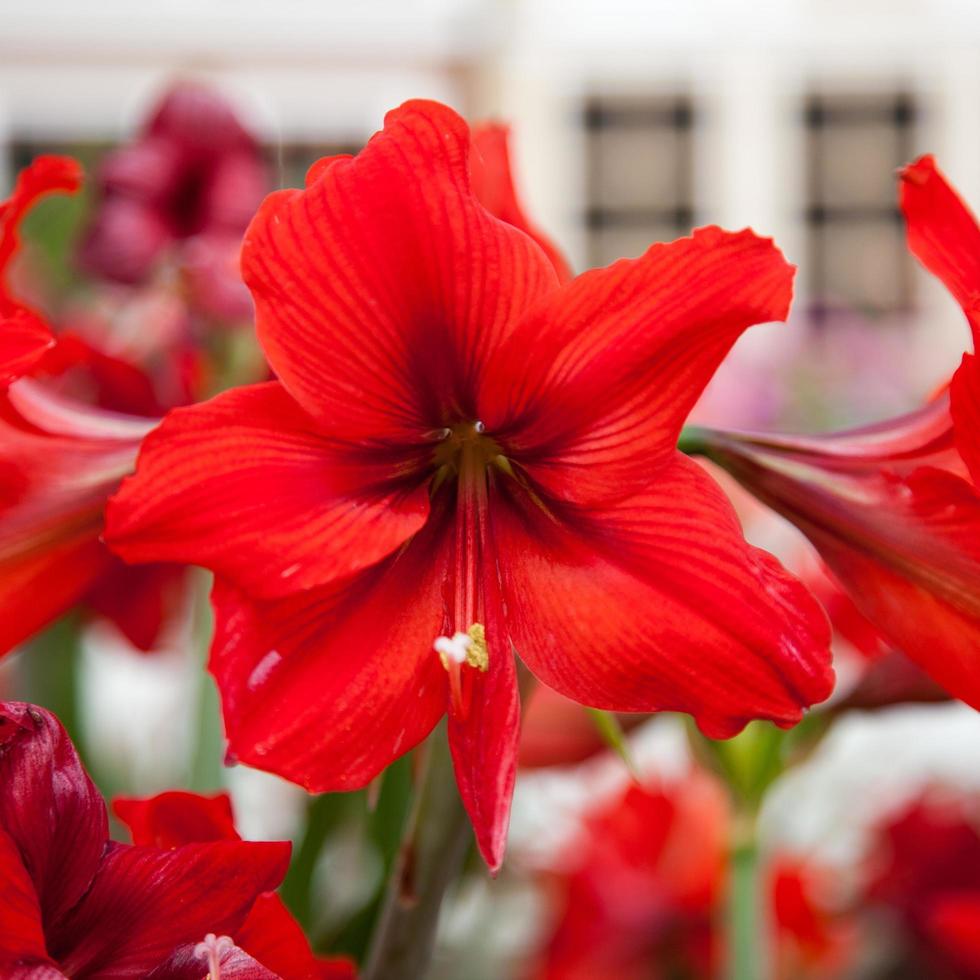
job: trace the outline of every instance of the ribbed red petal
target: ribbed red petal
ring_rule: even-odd
[[[927,154],[902,170],[899,198],[907,223],[907,237],[909,249],[930,272],[942,281],[962,307],[970,322],[976,348],[980,334],[980,229],[974,216],[940,171],[933,156]]]
[[[516,649],[537,677],[561,693],[581,703],[616,711],[676,710],[691,713],[705,733],[716,738],[733,735],[753,718],[766,718],[786,727],[799,721],[805,707],[824,700],[832,690],[828,623],[814,598],[769,555],[746,544],[731,505],[711,478],[694,463],[676,453],[672,463],[661,468],[649,491],[602,511],[578,512],[559,523],[550,521],[531,503],[515,504],[496,521],[508,622]]]
[[[272,597],[329,582],[372,564],[398,547],[424,523],[428,510],[428,491],[411,472],[414,462],[377,454],[341,453],[277,382],[228,391],[208,402],[175,411],[144,441],[135,475],[125,481],[108,508],[106,539],[126,561],[168,561],[201,564],[255,595]]]
[[[448,733],[458,788],[474,829],[479,849],[491,872],[496,874],[503,860],[515,781],[520,725],[520,709],[515,662],[500,601],[500,587],[497,581],[496,563],[488,556],[484,563],[485,630],[489,661],[486,673],[465,667],[462,682],[465,711],[459,710],[450,702]]]
[[[81,764],[75,749],[58,719],[40,707],[14,702],[0,703],[0,827],[16,843],[38,896],[46,931],[72,908],[88,889],[97,870],[108,832],[105,804]]]
[[[432,644],[448,628],[443,596],[449,561],[445,527],[427,526],[402,552],[342,583],[279,600],[255,602],[218,581],[213,594],[216,622],[211,664],[220,691],[230,754],[248,764],[277,773],[315,792],[356,789],[367,784],[388,764],[424,739],[445,711],[448,694],[447,677]]]
[[[134,844],[170,848],[184,844],[221,840],[240,840],[235,828],[230,798],[226,792],[212,797],[181,791],[167,791],[151,798],[116,798],[112,805],[113,812],[130,830]]]
[[[706,227],[669,245],[654,245],[644,256],[583,274],[544,301],[501,348],[480,380],[478,416],[511,457],[524,465],[536,482],[558,497],[585,502],[624,496],[642,490],[668,461],[685,418],[734,341],[752,324],[786,318],[791,296],[793,271],[770,241],[745,231],[733,234]]]
[[[510,132],[506,125],[486,123],[474,127],[472,133],[471,178],[474,193],[491,214],[525,232],[539,244],[551,262],[560,281],[568,281],[572,276],[568,262],[548,236],[533,225],[526,215],[518,197],[513,177],[509,144]]]
[[[428,430],[472,411],[471,384],[490,352],[501,345],[529,304],[557,285],[556,275],[541,249],[523,233],[492,217],[470,191],[470,136],[466,124],[453,110],[433,102],[414,101],[388,113],[382,130],[355,159],[330,161],[304,191],[280,191],[265,200],[246,234],[242,256],[243,275],[255,298],[258,334],[271,364],[288,391],[334,436],[352,441],[420,441]]]
[[[118,977],[147,975],[180,945],[201,941],[209,933],[233,935],[242,924],[259,895],[276,887],[285,875],[289,860],[290,844],[224,841],[189,845],[170,850],[110,844],[91,887],[81,902],[48,931],[50,953],[69,975]]]

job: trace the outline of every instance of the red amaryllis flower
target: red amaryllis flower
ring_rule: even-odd
[[[134,844],[174,848],[190,843],[241,839],[235,827],[230,798],[224,793],[211,797],[173,790],[148,799],[116,799],[113,804],[114,813],[130,828]],[[258,897],[245,921],[234,935],[234,944],[272,973],[286,980],[344,980],[355,976],[353,963],[345,959],[315,958],[301,928],[275,893],[269,892]]]
[[[691,445],[700,447],[762,500],[796,524],[806,534],[858,608],[887,639],[915,661],[949,692],[980,709],[980,495],[977,491],[980,455],[976,407],[980,383],[974,355],[966,354],[946,393],[912,414],[853,431],[815,437],[703,431],[692,433]],[[909,224],[909,242],[914,253],[949,286],[963,305],[976,335],[976,298],[980,296],[980,229],[928,156],[903,171],[901,202]]]
[[[218,574],[212,669],[219,681],[231,754],[318,791],[361,787],[428,734],[447,709],[458,783],[489,865],[500,864],[513,785],[519,716],[514,648],[540,680],[577,701],[612,710],[688,710],[711,735],[732,735],[754,716],[790,725],[831,690],[826,620],[809,594],[768,555],[746,545],[727,499],[702,469],[673,448],[684,417],[730,345],[751,323],[782,318],[789,303],[792,271],[769,241],[712,228],[561,285],[549,258],[527,234],[491,216],[470,190],[470,131],[454,112],[436,103],[412,102],[389,114],[384,128],[356,158],[324,159],[311,169],[305,191],[282,191],[267,198],[245,238],[242,267],[256,303],[259,338],[280,381],[229,391],[204,405],[176,410],[145,443],[138,470],[112,504],[107,532],[126,560],[177,560],[204,564]]]
[[[192,299],[207,312],[222,319],[249,316],[250,302],[237,274],[237,257],[242,235],[270,183],[258,144],[222,98],[206,86],[188,82],[177,85],[160,101],[137,140],[109,155],[101,170],[103,197],[80,254],[86,269],[122,283],[139,283],[147,278],[168,246],[181,246],[180,264],[187,274]]]
[[[873,868],[864,899],[865,904],[892,917],[894,961],[902,965],[894,975],[912,979],[927,976],[932,980],[977,980],[980,976],[980,825],[976,799],[928,793],[883,824],[872,861]]]
[[[59,978],[147,977],[171,978],[189,974],[172,971],[167,963],[179,948],[204,942],[208,934],[236,934],[259,896],[278,885],[287,869],[290,844],[224,840],[167,848],[123,845],[109,840],[105,804],[85,772],[64,729],[51,714],[30,704],[0,703],[0,867],[0,972],[5,977],[44,980]],[[199,957],[194,980],[203,980],[208,968]]]
[[[41,156],[18,175],[12,195],[0,207],[0,384],[5,384],[31,370],[55,343],[46,322],[27,305],[14,297],[8,282],[11,263],[19,247],[19,225],[29,208],[42,196],[57,191],[75,191],[81,184],[81,170],[76,161],[65,157]]]

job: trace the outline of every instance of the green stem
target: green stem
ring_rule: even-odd
[[[766,980],[769,976],[769,938],[767,925],[766,904],[761,881],[759,850],[755,829],[754,814],[744,813],[736,815],[729,861],[729,874],[725,928],[726,932],[726,980]]]
[[[688,455],[705,455],[705,443],[708,430],[697,426],[684,426],[678,438],[676,447],[678,451]]]
[[[440,726],[429,739],[426,773],[400,854],[392,869],[383,905],[361,980],[419,980],[424,977],[432,955],[441,905],[446,889],[458,876],[472,839],[469,823],[458,794],[444,726]]]

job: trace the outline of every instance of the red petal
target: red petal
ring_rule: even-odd
[[[939,470],[921,469],[898,486],[898,497],[891,510],[878,507],[883,529],[891,527],[894,540],[885,539],[879,552],[849,545],[849,541],[811,526],[804,529],[861,612],[894,644],[951,694],[980,709],[980,602],[976,594],[976,583],[980,577],[980,498],[965,481]]]
[[[494,875],[499,869],[503,860],[515,780],[520,726],[520,709],[515,664],[500,603],[500,587],[496,580],[496,561],[484,560],[486,583],[484,590],[486,622],[484,626],[489,654],[488,670],[484,673],[469,668],[465,669],[463,697],[466,710],[460,711],[450,702],[448,734],[459,792],[474,829],[481,854]]]
[[[73,159],[56,156],[39,156],[18,175],[12,194],[0,207],[0,318],[27,309],[10,295],[7,279],[10,264],[20,245],[19,226],[30,207],[41,197],[55,191],[75,192],[81,184],[82,176],[80,165]]]
[[[278,886],[285,874],[289,861],[290,844],[225,841],[188,845],[172,850],[111,844],[89,892],[73,911],[49,930],[49,950],[68,975],[103,976],[143,976],[169,957],[176,946],[201,941],[209,933],[235,935],[259,895]]]
[[[130,830],[134,844],[171,848],[190,843],[240,839],[235,827],[230,798],[225,792],[211,798],[188,792],[169,791],[148,799],[120,798],[113,801],[113,812]]]
[[[952,956],[963,969],[969,970],[969,975],[980,974],[980,892],[963,890],[942,894],[933,899],[927,914],[926,928],[939,948]]]
[[[490,352],[501,344],[529,303],[556,286],[555,272],[540,249],[523,232],[493,218],[479,203],[469,187],[470,136],[465,123],[451,108],[415,100],[386,115],[385,128],[352,160],[333,160],[305,191],[282,191],[267,197],[246,234],[242,255],[243,275],[255,298],[258,334],[271,364],[287,389],[332,435],[353,441],[419,441],[426,431],[472,409],[471,382]]]
[[[136,474],[127,480],[109,505],[107,541],[126,561],[158,560],[202,564],[257,596],[274,596],[325,583],[372,564],[394,550],[425,522],[429,498],[424,486],[399,474],[399,461],[384,457],[340,452],[277,382],[230,390],[206,403],[174,411],[143,443]]]
[[[754,718],[768,718],[786,727],[800,720],[804,707],[825,699],[832,690],[828,626],[822,611],[807,591],[768,554],[746,545],[732,507],[716,484],[696,464],[677,454],[658,474],[651,491],[603,511],[571,513],[563,524],[549,522],[533,504],[515,505],[496,522],[508,620],[517,651],[540,680],[578,702],[615,711],[681,710],[692,714],[706,735],[729,737]]]
[[[980,487],[980,363],[975,355],[965,354],[960,367],[954,374],[950,386],[950,413],[952,418],[957,448],[968,468],[974,484]]]
[[[706,227],[669,245],[653,245],[644,256],[583,274],[551,296],[524,322],[489,365],[480,390],[478,417],[534,479],[558,497],[585,502],[621,496],[646,488],[655,470],[667,463],[687,415],[733,342],[752,324],[786,318],[790,301],[793,271],[770,241],[747,231],[734,234]]]
[[[354,978],[353,966],[347,961],[316,958],[301,928],[277,895],[268,893],[257,900],[247,920],[235,937],[238,944],[254,958],[279,976],[293,980],[325,980],[329,978]]]
[[[108,834],[107,817],[104,802],[83,768],[74,747],[58,720],[42,708],[15,702],[0,703],[0,827],[19,848],[25,867],[29,870],[39,899],[46,929],[63,917],[87,890],[97,869]]]
[[[0,385],[7,384],[29,372],[55,344],[54,338],[46,324],[38,317],[28,312],[16,311],[0,321]]]
[[[34,883],[24,865],[20,850],[14,840],[0,829],[0,880],[4,884],[0,891],[0,967],[3,976],[8,976],[7,968],[12,962],[47,961],[47,956],[39,902]]]
[[[976,219],[939,170],[933,156],[927,154],[901,171],[900,203],[906,219],[908,247],[920,262],[947,287],[962,307],[970,322],[976,347],[980,328],[980,232]]]
[[[431,644],[448,627],[441,588],[448,575],[448,549],[443,540],[445,529],[432,521],[402,552],[342,583],[275,601],[252,602],[218,581],[213,596],[217,624],[210,667],[218,682],[231,754],[244,762],[277,773],[315,792],[356,789],[367,784],[388,764],[425,738],[444,712],[448,694],[447,677]]]
[[[483,124],[475,127],[472,132],[471,173],[473,192],[491,214],[526,233],[539,244],[552,264],[560,281],[565,282],[572,278],[571,270],[565,258],[551,240],[529,221],[518,198],[512,173],[509,144],[510,132],[507,126],[499,124]]]

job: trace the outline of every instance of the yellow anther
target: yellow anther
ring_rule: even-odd
[[[466,664],[483,672],[487,672],[489,664],[489,658],[484,626],[480,623],[474,623],[468,628],[467,635],[471,641],[466,651]]]

